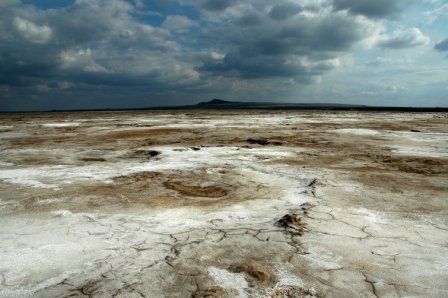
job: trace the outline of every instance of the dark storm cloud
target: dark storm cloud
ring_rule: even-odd
[[[169,86],[174,80],[181,86],[195,76],[194,70],[184,63],[173,60],[173,56],[179,54],[180,46],[170,38],[170,32],[137,21],[131,16],[135,9],[129,2],[116,0],[107,1],[101,0],[91,1],[79,0],[72,6],[55,10],[42,11],[30,6],[23,6],[18,3],[12,3],[0,12],[1,29],[0,34],[0,85],[15,86],[35,86],[39,91],[52,90],[49,82],[56,78],[62,82],[70,81],[70,87],[79,84],[89,84],[101,86],[126,85]]]
[[[274,94],[286,86],[295,90],[319,81],[323,75],[340,67],[342,57],[349,55],[364,41],[382,48],[401,49],[427,44],[429,39],[416,28],[386,35],[386,19],[398,15],[406,0],[395,1],[303,0],[299,1],[283,0],[158,0],[159,4],[164,2],[163,9],[157,10],[161,5],[151,5],[149,0],[72,0],[66,5],[47,7],[25,4],[18,0],[0,0],[0,111],[7,100],[10,107],[19,99],[26,107],[26,99],[49,100],[53,102],[60,98],[70,101],[77,97],[111,99],[111,106],[123,106],[129,98],[136,99],[161,97],[158,104],[166,104],[165,98],[193,97],[204,94],[214,97],[224,93],[229,94],[236,90],[242,94],[258,94],[262,88]],[[447,47],[443,42],[435,47],[442,52]],[[121,98],[124,102],[115,102]]]
[[[256,13],[250,13],[240,17],[240,18],[236,20],[236,24],[239,26],[251,26],[258,25],[262,23],[262,17],[260,14]]]
[[[270,17],[276,20],[283,20],[288,18],[297,14],[302,10],[301,6],[296,3],[288,2],[284,3],[280,3],[273,6],[269,13]]]
[[[341,12],[325,14],[318,16],[290,18],[281,22],[271,19],[270,15],[260,20],[257,26],[243,26],[239,23],[229,25],[223,30],[213,34],[219,36],[222,44],[227,50],[222,60],[212,59],[205,59],[204,64],[199,70],[215,74],[219,74],[249,78],[280,77],[293,78],[300,83],[307,84],[314,81],[316,77],[338,66],[338,57],[368,35],[368,24]]]
[[[33,87],[42,91],[50,91],[54,89],[49,83],[60,79],[61,85],[73,88],[80,84],[103,87],[118,85],[147,85],[149,89],[156,85],[174,89],[190,88],[199,85],[206,85],[207,76],[231,76],[249,78],[281,77],[294,79],[305,84],[338,65],[337,57],[366,35],[365,25],[349,15],[338,12],[329,12],[311,17],[299,16],[302,7],[289,1],[279,1],[271,8],[267,2],[253,1],[241,14],[231,15],[231,23],[211,24],[205,19],[202,25],[208,34],[198,38],[198,42],[204,41],[215,46],[222,44],[223,59],[212,59],[179,43],[175,30],[170,30],[171,26],[164,26],[168,21],[179,20],[195,26],[188,18],[181,16],[168,16],[160,28],[135,19],[136,7],[130,1],[112,0],[78,0],[73,5],[63,8],[42,11],[30,5],[25,6],[14,0],[0,12],[2,25],[0,52],[0,65],[2,69],[0,85]],[[199,0],[193,3],[200,9],[215,12],[223,11],[232,6],[248,4],[234,0]]]
[[[237,1],[235,0],[202,0],[200,4],[203,9],[210,11],[220,11],[224,10],[229,7]]]
[[[438,51],[442,52],[444,51],[448,51],[448,38],[446,38],[435,45],[435,49]]]
[[[337,10],[347,10],[351,13],[358,14],[373,18],[388,18],[397,16],[401,11],[406,3],[404,0],[334,0],[334,8]]]

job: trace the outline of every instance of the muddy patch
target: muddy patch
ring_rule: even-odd
[[[249,262],[232,266],[227,270],[231,272],[244,274],[246,280],[252,288],[260,284],[267,285],[273,285],[276,281],[275,275],[268,270],[266,266],[262,266],[256,263],[252,262]]]
[[[116,177],[112,180],[119,183],[130,184],[138,182],[150,182],[154,179],[162,176],[162,173],[157,172],[143,171],[145,172],[140,172],[128,175],[120,176]]]
[[[204,187],[197,185],[187,184],[180,181],[167,181],[163,183],[167,189],[174,190],[181,194],[186,196],[201,197],[218,198],[223,197],[227,195],[227,191],[219,187],[215,186],[204,186]]]
[[[217,286],[216,286],[205,289],[199,289],[195,291],[192,295],[193,298],[216,298],[227,297],[227,291],[221,287]]]

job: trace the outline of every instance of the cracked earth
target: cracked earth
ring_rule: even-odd
[[[149,111],[145,112],[102,112],[1,115],[0,123],[0,297],[297,297],[326,296],[399,297],[403,296],[446,297],[448,292],[448,114],[266,111]]]

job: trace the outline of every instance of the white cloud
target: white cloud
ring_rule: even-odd
[[[95,62],[92,56],[92,51],[88,48],[86,49],[80,49],[76,51],[75,50],[69,51],[63,51],[60,56],[61,67],[67,69],[77,69],[82,70],[86,72],[109,72],[106,68],[100,65]]]
[[[191,28],[197,26],[197,24],[193,21],[186,17],[177,15],[171,15],[166,17],[165,21],[163,22],[162,26],[170,31],[178,33],[186,32],[187,31]]]
[[[31,42],[43,44],[48,42],[51,38],[52,32],[51,28],[45,25],[41,26],[37,26],[37,25],[27,20],[23,19],[19,17],[15,17],[13,21],[14,26],[21,36]]]
[[[384,48],[397,49],[401,49],[414,47],[428,44],[430,39],[420,31],[420,29],[414,27],[405,31],[396,31],[390,36],[381,36],[377,44],[380,47]]]
[[[432,24],[433,23],[441,17],[444,16],[448,16],[448,3],[447,3],[440,5],[440,6],[433,10],[425,13],[428,19],[428,23]]]

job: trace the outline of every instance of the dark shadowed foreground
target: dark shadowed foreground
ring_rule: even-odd
[[[448,114],[264,111],[210,111],[107,112],[3,115],[0,121],[0,296],[11,296],[228,297],[375,296],[448,296]]]

